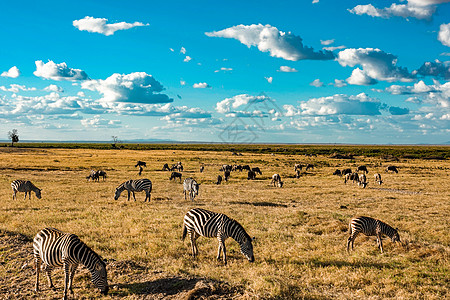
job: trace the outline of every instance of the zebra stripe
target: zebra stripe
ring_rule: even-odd
[[[377,236],[377,245],[379,246],[381,253],[383,253],[382,240],[382,235],[385,235],[391,238],[392,242],[400,242],[400,238],[397,229],[395,229],[383,222],[379,220],[368,217],[361,216],[361,217],[354,218],[350,221],[349,226],[350,237],[348,238],[347,245],[347,250],[349,253],[350,242],[352,250],[353,250],[354,241],[359,233],[363,233],[367,236]]]
[[[91,280],[100,291],[106,295],[108,291],[106,265],[99,255],[97,254],[84,243],[75,234],[65,233],[53,228],[46,228],[37,233],[33,241],[33,250],[36,273],[36,282],[35,291],[39,292],[39,276],[41,262],[46,272],[49,282],[49,287],[55,289],[51,277],[51,272],[54,267],[63,267],[65,276],[64,293],[64,299],[67,299],[67,293],[68,289],[73,295],[72,284],[74,275],[79,264],[83,264],[91,273]]]
[[[185,199],[186,201],[186,196],[188,192],[191,201],[193,201],[198,194],[199,190],[199,184],[193,178],[189,177],[190,178],[186,178],[183,183],[183,190]]]
[[[134,199],[136,202],[135,193],[136,192],[140,192],[145,191],[146,195],[144,202],[149,201],[150,201],[152,188],[152,182],[148,179],[139,179],[137,180],[129,180],[121,184],[116,188],[115,195],[114,199],[116,200],[120,197],[121,193],[125,190],[127,190],[128,194],[128,202],[130,199],[130,194],[132,193]]]
[[[38,199],[41,199],[41,189],[37,188],[31,181],[20,180],[16,180],[11,183],[11,185],[13,193],[13,201],[14,199],[15,201],[17,192],[25,192],[25,195],[24,200],[26,199],[27,193],[29,194],[29,198],[31,201],[31,191],[33,191]]]
[[[217,259],[219,260],[221,251],[223,251],[223,260],[224,264],[227,264],[225,241],[228,237],[232,237],[240,246],[241,253],[252,263],[254,260],[252,239],[238,222],[230,218],[223,214],[213,212],[198,208],[195,208],[187,212],[184,217],[183,234],[183,241],[188,234],[191,242],[192,251],[194,258],[198,253],[198,249],[196,245],[196,241],[199,236],[209,237],[210,238],[217,237],[219,242]]]

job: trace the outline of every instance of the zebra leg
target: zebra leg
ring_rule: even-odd
[[[17,191],[13,190],[13,200],[16,200],[17,199],[16,195]]]
[[[227,264],[227,260],[226,251],[225,242],[223,241],[221,242],[222,246],[221,246],[223,253],[223,261],[226,266]]]
[[[46,264],[44,266],[44,270],[45,270],[47,275],[49,287],[50,288],[54,290],[55,290],[55,286],[54,286],[52,281],[51,276],[52,267]]]
[[[136,201],[135,194],[134,190],[133,192],[132,190],[132,196],[133,194],[134,201]]]
[[[130,201],[130,192],[131,191],[127,190],[128,194],[128,198],[127,201]]]
[[[25,192],[24,201],[26,200],[27,192]]]
[[[36,255],[35,254],[34,261],[36,272],[36,278],[35,291],[38,292],[39,292],[39,280],[40,268],[41,262],[40,257],[39,257]]]
[[[184,190],[184,197],[186,201],[186,190]]]
[[[383,253],[383,249],[381,235],[377,235],[377,240],[381,253]]]
[[[74,293],[72,287],[73,280],[76,270],[78,266],[77,264],[73,265],[72,264],[70,275],[69,281],[69,285],[68,288],[71,294],[73,295]]]
[[[191,245],[193,255],[194,259],[196,257],[198,253],[198,249],[196,245],[196,241],[197,237],[196,233],[193,231],[192,231],[188,234],[190,235]]]
[[[66,261],[63,263],[64,273],[64,293],[63,300],[67,300],[68,298],[67,294],[68,290],[68,288],[70,280],[70,273],[71,265],[67,262]]]

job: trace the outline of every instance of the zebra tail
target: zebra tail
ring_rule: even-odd
[[[349,225],[349,233],[351,236],[352,232],[352,225],[351,227],[352,223],[350,220]]]
[[[182,240],[183,242],[186,237],[187,233],[187,229],[186,225],[183,224],[183,231]]]

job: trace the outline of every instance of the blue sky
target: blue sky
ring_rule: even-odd
[[[229,1],[222,3],[207,1],[75,1],[25,1],[4,3],[0,12],[2,44],[0,48],[0,125],[5,134],[16,127],[22,140],[111,140],[112,134],[121,140],[146,139],[217,142],[326,143],[363,143],[386,144],[444,143],[450,140],[450,0],[368,1]]]

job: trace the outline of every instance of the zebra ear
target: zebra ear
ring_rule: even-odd
[[[256,237],[252,237],[252,241],[256,240]]]

